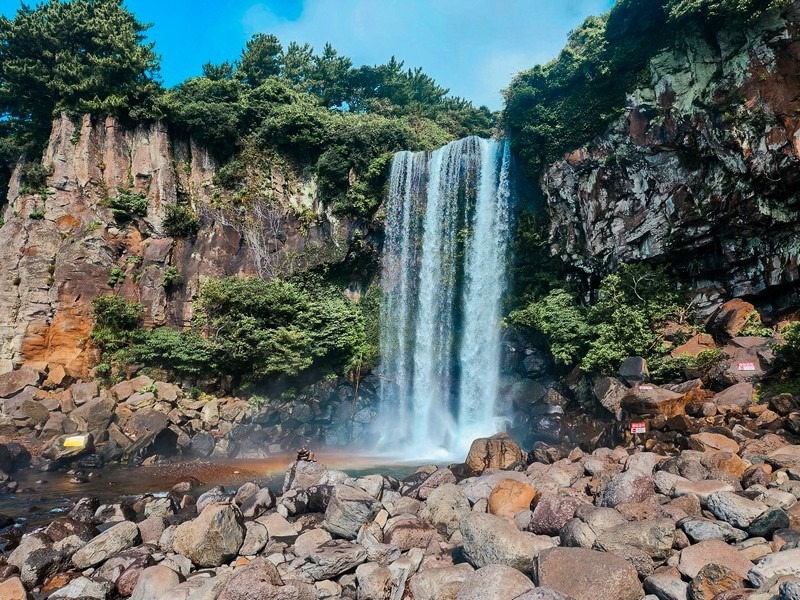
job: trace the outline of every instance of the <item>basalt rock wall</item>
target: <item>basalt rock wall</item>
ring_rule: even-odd
[[[681,42],[657,55],[649,64],[650,84],[629,94],[624,115],[602,136],[546,168],[542,180],[551,220],[550,237],[552,252],[590,274],[603,274],[628,261],[668,262],[678,267],[696,288],[707,288],[706,302],[734,296],[796,297],[800,237],[800,6],[767,16],[747,31],[709,36],[687,30]]]
[[[87,338],[92,328],[92,300],[97,296],[115,293],[145,306],[144,326],[187,327],[192,317],[192,302],[203,279],[234,275],[259,275],[265,278],[324,262],[336,262],[347,254],[354,228],[352,221],[338,221],[325,212],[316,194],[313,178],[289,175],[276,168],[265,174],[263,189],[246,203],[229,202],[229,193],[214,184],[215,161],[206,151],[190,141],[174,135],[160,122],[127,130],[112,118],[85,117],[77,123],[65,116],[55,122],[41,163],[49,173],[44,187],[34,190],[25,185],[19,168],[13,176],[0,234],[0,374],[21,366],[63,365],[75,377],[85,377],[96,359]],[[164,230],[165,207],[172,202],[190,206],[202,222],[196,239],[173,239]],[[121,193],[146,194],[148,214],[127,224],[116,223],[108,200]],[[126,276],[121,283],[109,286],[109,273],[118,266]],[[164,274],[171,266],[179,279],[165,287]]]

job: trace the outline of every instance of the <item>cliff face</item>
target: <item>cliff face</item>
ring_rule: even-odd
[[[345,257],[356,226],[351,222],[338,222],[323,211],[310,178],[290,177],[274,168],[264,176],[265,186],[246,206],[224,201],[226,194],[211,183],[216,166],[209,154],[189,141],[176,139],[160,123],[127,131],[114,119],[97,120],[87,116],[78,125],[65,117],[55,122],[42,163],[50,172],[45,189],[23,193],[19,168],[12,179],[0,234],[0,374],[22,365],[41,367],[50,364],[64,365],[74,376],[85,376],[95,357],[87,342],[92,325],[92,300],[97,296],[115,293],[145,305],[145,326],[186,326],[192,318],[192,300],[204,278],[256,274],[265,277],[324,262],[335,262]],[[189,203],[202,222],[195,240],[173,239],[162,228],[167,203]],[[106,203],[121,191],[147,194],[147,215],[128,226],[118,225]],[[125,272],[125,281],[112,288],[107,281],[114,266]],[[164,286],[164,273],[171,266],[181,275],[176,285]]]
[[[683,43],[656,56],[649,65],[651,84],[630,94],[624,117],[587,148],[578,150],[546,168],[542,181],[551,217],[550,239],[554,253],[589,273],[603,273],[623,262],[642,260],[674,263],[697,285],[717,290],[710,295],[740,296],[785,291],[799,280],[798,257],[800,253],[800,73],[800,7],[781,14],[770,16],[743,34],[720,34],[712,41],[687,31]]]

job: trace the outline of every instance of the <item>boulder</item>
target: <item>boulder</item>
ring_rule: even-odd
[[[375,563],[363,563],[356,568],[356,577],[358,584],[358,600],[383,600],[389,597],[391,592],[393,575],[390,569]]]
[[[267,544],[269,537],[266,527],[262,524],[255,521],[249,521],[245,523],[246,532],[243,544],[238,553],[243,556],[250,556],[257,555]]]
[[[715,521],[703,518],[689,518],[681,521],[680,526],[692,542],[697,543],[712,540],[721,540],[725,542],[741,542],[748,538],[748,533],[732,526],[724,521]]]
[[[716,394],[713,398],[713,402],[718,405],[725,406],[733,406],[742,408],[746,408],[752,404],[754,392],[754,388],[752,384],[747,382],[743,382],[731,386]]]
[[[623,523],[601,532],[597,537],[597,546],[608,552],[614,552],[629,546],[642,550],[655,560],[664,560],[669,556],[674,543],[676,531],[674,522],[669,519],[656,519],[643,521]]]
[[[707,501],[708,509],[718,518],[740,529],[745,529],[750,526],[752,522],[769,508],[766,504],[743,497],[731,492],[719,492],[709,495]]]
[[[468,563],[463,563],[452,566],[424,569],[415,574],[410,581],[410,590],[414,600],[454,600],[463,582],[474,570]]]
[[[388,544],[396,547],[402,551],[407,551],[413,548],[426,548],[437,532],[433,525],[424,522],[417,518],[411,517],[405,518],[401,516],[388,525],[385,531],[384,541]]]
[[[662,415],[668,418],[680,415],[685,413],[685,407],[691,397],[687,394],[680,394],[661,387],[654,386],[652,389],[640,387],[633,388],[622,398],[622,407],[624,412],[634,416],[649,416]]]
[[[714,451],[729,452],[736,455],[739,451],[739,446],[737,442],[726,436],[719,434],[705,432],[703,433],[694,434],[689,437],[689,445],[691,449],[703,452]]]
[[[797,548],[769,554],[759,561],[757,565],[748,572],[748,580],[756,587],[760,587],[769,583],[773,583],[780,577],[790,576],[800,578],[800,548]]]
[[[655,496],[654,484],[652,476],[634,471],[626,471],[613,477],[604,491],[602,498],[602,506],[613,508],[620,504],[627,503],[636,503],[643,502]]]
[[[122,551],[135,545],[140,539],[139,529],[136,524],[129,521],[123,521],[106,530],[86,544],[72,556],[72,562],[77,569],[85,569],[97,565]]]
[[[473,441],[465,462],[474,473],[482,473],[487,469],[493,468],[498,469],[507,469],[516,464],[524,462],[525,456],[520,447],[505,433],[500,433],[488,438],[480,438]]]
[[[529,510],[532,502],[536,495],[535,490],[529,485],[525,483],[511,479],[506,479],[499,482],[492,491],[488,500],[488,513],[507,518],[512,518],[519,512],[523,510]]]
[[[248,498],[242,503],[241,508],[244,517],[249,518],[256,518],[275,506],[276,499],[274,493],[268,488],[262,488]]]
[[[354,569],[368,558],[366,550],[360,545],[344,540],[332,540],[321,545],[312,550],[307,558],[307,563],[302,570],[317,581],[330,579]]]
[[[647,593],[651,594],[661,600],[688,600],[688,584],[681,580],[680,576],[673,573],[655,573],[644,579],[644,588]]]
[[[601,377],[596,382],[593,388],[593,392],[595,397],[601,405],[619,420],[623,417],[621,407],[623,398],[628,392],[628,388],[618,380],[612,377]]]
[[[153,383],[153,379],[143,375],[130,380],[123,381],[117,384],[110,389],[111,395],[120,402],[127,400],[130,396],[144,388],[149,388]]]
[[[0,375],[0,398],[11,398],[28,386],[38,386],[41,382],[44,376],[40,371],[32,368],[23,367],[14,371],[7,372]]]
[[[479,569],[491,564],[503,564],[514,568],[525,573],[530,573],[532,564],[530,560],[543,550],[552,547],[555,543],[548,537],[519,531],[511,521],[489,514],[472,512],[461,521],[461,531],[463,538],[463,554],[471,564]]]
[[[775,467],[789,469],[797,467],[800,467],[800,445],[787,445],[772,451],[767,456],[767,461]]]
[[[325,514],[324,528],[331,533],[345,539],[351,540],[355,539],[361,526],[372,520],[381,508],[381,503],[361,489],[339,484],[334,486],[331,495]]]
[[[27,592],[19,577],[11,577],[0,583],[0,598],[7,600],[29,600],[30,597]]]
[[[299,460],[290,464],[285,476],[282,490],[284,493],[290,489],[307,489],[319,483],[327,471],[327,467],[323,464],[315,461],[309,461]]]
[[[65,554],[55,549],[52,540],[42,532],[35,532],[30,534],[23,536],[19,544],[7,558],[7,564],[19,569],[19,576],[21,580],[27,587],[31,588],[39,584],[45,576],[55,573],[66,559]]]
[[[753,314],[759,315],[752,304],[739,298],[734,298],[724,303],[710,321],[709,325],[711,329],[732,338],[738,336],[747,325]]]
[[[559,534],[560,530],[573,518],[577,508],[586,503],[579,498],[567,496],[559,496],[549,492],[544,492],[538,500],[528,529],[535,534],[554,536]]]
[[[105,600],[113,590],[114,584],[108,581],[91,579],[84,577],[79,577],[72,580],[65,586],[50,594],[49,598],[56,599],[60,599]]]
[[[131,596],[131,600],[148,600],[161,598],[167,592],[171,590],[181,582],[181,577],[174,571],[165,566],[158,565],[145,568],[141,573]]]
[[[737,573],[723,565],[715,563],[711,563],[705,565],[692,580],[689,587],[690,595],[693,600],[712,600],[718,597],[725,592],[742,588],[744,581],[743,577]]]
[[[541,552],[534,560],[534,580],[538,586],[547,586],[577,600],[640,600],[644,594],[636,569],[627,561],[612,554],[579,548],[552,548]]]
[[[236,569],[225,583],[217,600],[255,600],[275,598],[292,598],[288,595],[282,597],[280,593],[283,582],[276,567],[264,557],[258,557],[242,568]]]
[[[689,579],[694,579],[705,565],[713,563],[723,566],[738,574],[742,579],[746,578],[748,572],[754,565],[747,557],[733,547],[721,540],[707,540],[683,549],[680,554],[679,571]]]
[[[307,557],[318,547],[332,539],[331,535],[324,530],[315,528],[303,533],[295,539],[294,548],[294,552],[298,557],[303,558]]]
[[[644,358],[636,356],[624,359],[618,370],[620,376],[629,386],[633,387],[649,380],[649,372],[647,362]]]
[[[69,416],[78,426],[79,431],[93,434],[96,439],[101,439],[109,425],[113,416],[116,405],[113,399],[108,398],[97,398],[93,399],[72,411]]]
[[[449,483],[436,488],[432,491],[420,513],[420,518],[430,523],[444,536],[448,537],[460,529],[460,520],[470,513],[470,503],[459,486]]]
[[[195,564],[202,567],[216,567],[236,556],[244,541],[245,529],[241,513],[235,506],[227,504],[212,504],[204,509],[200,516],[195,519],[181,524],[176,528],[173,541],[175,551],[189,558]]]
[[[693,336],[685,343],[674,348],[671,352],[671,357],[676,358],[682,356],[686,356],[697,357],[701,352],[716,349],[716,344],[712,336],[705,333],[701,333]]]
[[[535,588],[530,579],[514,568],[501,564],[489,564],[467,575],[460,586],[455,600],[486,600],[490,598],[494,600],[512,600],[517,598],[522,594]]]

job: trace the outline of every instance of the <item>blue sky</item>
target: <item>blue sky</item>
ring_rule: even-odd
[[[200,66],[207,61],[218,62],[235,59],[247,39],[256,32],[275,33],[285,45],[290,41],[307,42],[319,50],[327,40],[341,53],[352,58],[355,65],[384,63],[394,54],[409,67],[420,67],[454,94],[498,110],[502,104],[500,93],[515,73],[555,57],[564,44],[568,33],[589,15],[603,13],[613,4],[613,0],[262,0],[125,0],[125,5],[142,21],[154,24],[148,33],[162,57],[162,76],[166,85],[173,85],[200,72]],[[9,17],[19,5],[18,0],[0,0],[0,12]],[[28,0],[29,5],[38,4],[38,0]]]

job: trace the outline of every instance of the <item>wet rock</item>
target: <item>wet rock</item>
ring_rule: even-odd
[[[644,594],[635,568],[628,562],[612,554],[579,548],[552,548],[541,552],[534,561],[534,580],[538,586],[547,586],[578,600],[640,600]]]
[[[211,456],[216,445],[216,439],[210,434],[206,432],[198,432],[193,436],[188,450],[189,454],[196,457],[205,458]]]
[[[461,521],[461,532],[463,536],[463,552],[468,561],[477,568],[492,564],[503,564],[514,568],[525,573],[531,573],[531,559],[545,549],[552,547],[554,543],[550,538],[525,532],[520,532],[512,522],[494,515],[472,512]]]
[[[332,491],[331,497],[325,512],[325,520],[323,526],[329,532],[342,538],[351,540],[355,539],[361,526],[373,519],[381,508],[381,504],[373,497],[360,489],[344,485],[335,485]]]
[[[202,567],[216,567],[236,556],[244,540],[245,530],[241,514],[238,509],[231,505],[220,505],[216,504],[206,507],[197,519],[180,524],[176,529],[172,545],[177,552],[189,558],[195,564]]]
[[[461,585],[456,596],[456,600],[484,600],[491,598],[498,600],[511,600],[517,598],[522,594],[534,588],[533,582],[517,570],[502,564],[491,564],[478,569],[467,575]]]
[[[525,460],[525,456],[519,446],[505,433],[500,433],[488,438],[480,438],[473,441],[465,462],[474,473],[482,473],[488,468],[506,469]]]
[[[73,564],[79,569],[84,569],[98,564],[120,552],[135,545],[140,539],[137,524],[127,521],[123,521],[101,533],[75,553],[72,558]]]

